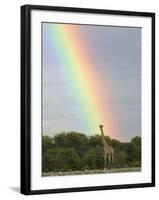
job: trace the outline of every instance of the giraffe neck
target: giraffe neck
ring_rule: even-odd
[[[106,145],[108,145],[107,141],[105,139],[104,133],[102,128],[101,130],[101,132],[103,143]]]
[[[113,149],[107,142],[105,138],[103,129],[101,126],[100,130],[101,129],[102,140],[104,148],[104,152],[111,153],[113,153]]]

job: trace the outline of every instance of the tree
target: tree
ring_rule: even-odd
[[[74,148],[74,149],[79,156],[82,157],[85,153],[87,149],[87,136],[81,133],[71,132],[67,134],[67,138],[66,138],[68,147]]]
[[[127,160],[127,154],[122,150],[120,151],[116,149],[114,156],[114,160],[113,167],[117,168],[121,168],[128,167]]]
[[[111,139],[110,144],[113,148],[115,148],[119,146],[120,143],[121,142],[115,139]]]
[[[96,135],[94,136],[90,136],[88,139],[88,144],[89,146],[94,148],[94,147],[98,146],[102,146],[102,137],[100,135]]]
[[[103,146],[102,139],[101,135],[87,136],[85,134],[71,131],[73,132],[63,132],[54,136],[55,137],[43,136],[42,139],[42,168],[43,172],[51,172],[51,171],[55,172],[66,171],[80,170],[91,169],[89,170],[98,169],[103,169],[104,160],[103,159]],[[115,139],[109,138],[111,137],[105,136],[107,143],[111,145],[114,149],[114,162],[112,167],[116,168],[133,167],[141,167],[141,137],[135,137],[129,142],[123,143]]]
[[[132,138],[131,142],[132,150],[131,157],[132,155],[132,162],[131,166],[137,167],[141,166],[141,137],[135,136],[137,137]]]
[[[69,133],[63,133],[59,134],[54,137],[54,142],[56,147],[67,148],[73,148],[80,157],[85,153],[87,146],[87,136],[81,133],[71,132],[67,132]]]
[[[57,171],[58,167],[56,165],[56,156],[59,151],[59,149],[57,148],[50,148],[52,149],[48,149],[43,156],[43,163],[42,161],[43,165],[42,164],[43,168],[43,171],[46,172],[53,171]]]
[[[66,147],[67,145],[66,137],[66,133],[65,132],[61,132],[63,133],[57,134],[53,137],[53,141],[56,147]]]
[[[60,148],[57,154],[56,155],[55,163],[56,167],[58,170],[59,171],[67,171],[78,170],[80,165],[80,159],[78,155],[73,148]]]
[[[97,169],[101,169],[102,168],[103,170],[104,164],[104,160],[103,155],[104,151],[103,153],[103,147],[100,145],[96,145],[94,149],[96,158],[95,164]]]
[[[51,137],[47,136],[43,136],[42,139],[42,153],[44,153],[49,149],[53,148],[54,147],[53,142]]]
[[[96,169],[96,156],[95,152],[93,148],[89,149],[86,153],[83,158],[83,164],[82,162],[83,168],[87,168],[85,167],[88,166],[88,169]]]

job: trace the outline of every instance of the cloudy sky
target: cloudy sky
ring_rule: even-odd
[[[88,135],[99,133],[98,128],[99,123],[104,124],[108,131],[110,136],[121,140],[126,141],[137,135],[141,136],[141,29],[137,28],[82,25],[68,25],[48,23],[43,23],[42,28],[43,33],[42,44],[43,57],[42,62],[43,77],[42,92],[43,101],[42,106],[43,130],[43,134],[52,135],[65,131],[76,131],[84,133]],[[91,73],[85,75],[86,70]],[[94,100],[95,94],[99,97]],[[81,54],[81,49],[83,49]]]

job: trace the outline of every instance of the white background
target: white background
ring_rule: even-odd
[[[32,40],[31,51],[31,58],[32,56],[31,64],[32,68],[31,75],[32,85],[31,92],[32,90],[31,101],[32,109],[31,144],[32,151],[31,158],[31,186],[32,190],[43,189],[50,189],[54,188],[77,187],[82,187],[98,185],[114,185],[125,184],[150,182],[151,174],[151,77],[151,59],[149,55],[151,55],[151,18],[141,18],[143,17],[138,18],[127,16],[96,15],[92,20],[92,16],[87,14],[68,13],[58,12],[39,11],[33,10],[31,16],[32,14],[32,22],[31,20],[32,27],[31,36]],[[82,175],[73,176],[63,177],[44,177],[46,178],[41,177],[41,135],[38,133],[41,132],[41,68],[38,67],[41,65],[41,21],[49,21],[57,22],[61,21],[67,23],[96,24],[109,25],[123,26],[142,27],[142,67],[141,65],[142,73],[142,109],[142,124],[141,128],[142,132],[142,172],[124,173],[105,174],[104,176],[100,174],[92,175]]]
[[[157,25],[159,16],[159,9],[158,0],[131,0],[133,1],[125,0],[77,0],[79,1],[71,0],[48,0],[42,1],[43,0],[34,1],[36,0],[29,1],[5,0],[1,1],[0,10],[0,93],[0,117],[1,121],[0,126],[1,133],[0,148],[0,199],[14,200],[33,199],[41,199],[50,200],[48,199],[63,200],[90,199],[92,200],[102,198],[102,199],[121,200],[127,199],[131,200],[138,199],[145,199],[143,200],[151,199],[155,200],[158,199],[159,193],[159,146],[159,136],[157,135],[158,129],[158,124],[156,127],[156,150],[157,154],[156,158],[157,160],[156,167],[157,171],[156,176],[156,188],[145,188],[121,190],[99,191],[78,193],[56,194],[32,196],[24,196],[19,193],[20,167],[20,5],[28,3],[29,4],[40,4],[65,6],[84,7],[108,9],[143,11],[156,12],[156,25]],[[157,68],[158,62],[157,55],[159,55],[159,51],[158,38],[156,38],[156,85],[159,85],[159,73]],[[159,119],[158,105],[156,105],[156,125]],[[156,102],[159,102],[159,96],[158,87],[156,87]],[[156,27],[156,36],[159,34],[159,26]]]

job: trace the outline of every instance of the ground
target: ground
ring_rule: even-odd
[[[58,176],[73,175],[77,175],[90,174],[94,174],[109,173],[114,173],[129,172],[137,172],[141,171],[141,168],[139,167],[134,167],[132,168],[121,168],[115,169],[117,168],[107,169],[102,170],[100,169],[92,170],[78,171],[62,172],[54,172],[42,173],[42,176]]]

